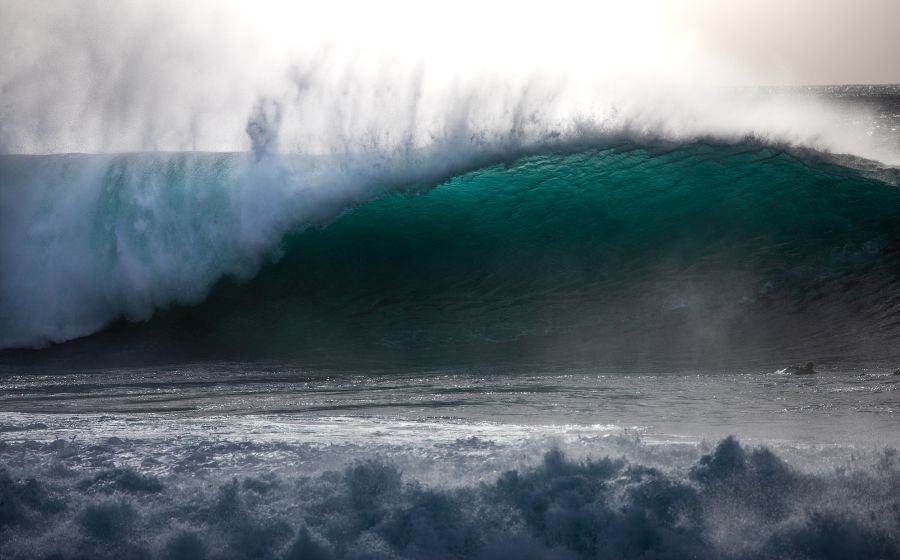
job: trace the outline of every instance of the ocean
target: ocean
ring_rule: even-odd
[[[900,323],[900,87],[837,86],[776,91],[796,102],[828,103],[841,116],[828,130],[865,131],[874,152],[848,153],[784,134],[665,134],[632,128],[543,136],[541,142],[501,142],[477,135],[395,153],[274,154],[256,136],[250,153],[162,152],[158,153],[0,155],[0,558],[661,558],[900,558]],[[814,362],[816,375],[792,375],[786,367]]]

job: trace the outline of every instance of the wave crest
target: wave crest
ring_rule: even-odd
[[[857,352],[862,339],[840,325],[878,341],[896,335],[894,291],[900,234],[892,209],[899,203],[897,189],[853,169],[758,144],[639,144],[529,156],[503,166],[485,167],[488,152],[446,158],[424,152],[410,153],[403,167],[391,162],[265,157],[256,162],[241,154],[5,157],[0,254],[6,272],[0,280],[0,345],[35,346],[92,333],[121,316],[141,322],[165,306],[199,304],[223,276],[238,281],[221,283],[206,304],[189,313],[175,312],[155,325],[177,338],[190,331],[190,345],[218,352],[308,353],[313,348],[350,349],[481,348],[496,342],[515,354],[524,345],[547,349],[567,340],[593,356],[636,350],[614,346],[626,338],[681,353],[716,351],[717,358],[743,347],[750,353],[775,344]],[[243,286],[262,267],[262,275]]]

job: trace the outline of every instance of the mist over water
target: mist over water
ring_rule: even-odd
[[[62,9],[31,3],[3,2],[3,34],[7,55],[3,58],[0,148],[5,153],[188,151],[240,151],[368,156],[400,163],[415,150],[449,153],[461,149],[502,151],[562,139],[625,134],[681,140],[709,136],[739,140],[751,136],[769,141],[897,163],[896,150],[879,148],[870,139],[873,109],[859,106],[840,111],[827,99],[753,90],[769,81],[722,57],[652,0],[627,4],[562,2],[552,11],[535,4],[473,3],[442,11],[440,26],[425,9],[403,2],[390,2],[378,8],[350,2],[324,7],[265,2],[255,9],[238,4],[197,2],[188,7],[176,2],[81,2]]]
[[[92,334],[120,318],[144,322],[162,307],[199,304],[222,277],[246,282],[266,263],[279,257],[284,236],[310,226],[324,226],[346,209],[396,191],[431,188],[456,175],[524,155],[579,148],[702,142],[751,143],[830,154],[891,184],[897,173],[882,168],[900,163],[892,109],[877,103],[840,103],[835,97],[750,88],[755,76],[716,56],[677,24],[642,4],[623,8],[604,2],[592,9],[566,4],[550,16],[530,5],[515,12],[508,26],[499,6],[487,6],[474,21],[453,12],[440,28],[411,25],[423,14],[407,5],[389,5],[383,10],[353,6],[356,17],[349,21],[339,7],[325,10],[247,9],[210,4],[83,3],[62,10],[36,4],[3,3],[3,29],[8,55],[3,59],[0,151],[5,152],[0,170],[0,264],[7,272],[0,281],[0,348],[37,347]],[[102,152],[94,156],[11,156],[61,152]],[[465,20],[469,27],[464,41],[450,30]],[[566,33],[553,24],[564,17]],[[532,40],[538,27],[546,41]]]
[[[533,6],[519,10],[501,42],[493,29],[502,13],[493,5],[472,23],[466,41],[447,36],[457,12],[438,30],[406,25],[422,15],[408,6],[388,6],[382,12],[356,6],[358,16],[370,15],[397,33],[348,21],[339,9],[314,12],[230,9],[209,2],[195,5],[85,2],[61,11],[38,5],[3,3],[4,38],[10,54],[3,59],[0,149],[8,154],[45,154],[55,152],[153,152],[134,156],[3,157],[2,170],[0,263],[7,272],[0,283],[1,347],[35,347],[92,334],[120,317],[142,321],[169,305],[197,304],[223,276],[245,281],[276,256],[284,236],[305,227],[325,225],[345,209],[398,190],[430,188],[455,175],[525,155],[582,147],[694,142],[755,143],[863,159],[842,161],[892,183],[896,173],[879,169],[899,163],[894,121],[883,122],[885,105],[836,103],[834,97],[748,88],[755,78],[716,56],[676,24],[644,6],[598,5],[560,32]],[[539,26],[548,40],[535,44],[532,33]]]
[[[661,1],[532,4],[475,2],[429,7],[406,2],[362,3],[76,2],[57,4],[0,0],[0,558],[693,558],[750,559],[900,558],[898,435],[900,340],[900,90],[897,86],[780,87],[756,69],[743,68]],[[784,366],[815,361],[816,375],[790,375]]]

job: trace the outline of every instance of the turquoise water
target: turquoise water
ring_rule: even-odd
[[[127,360],[206,359],[300,359],[308,363],[357,362],[467,364],[516,359],[606,363],[678,364],[765,363],[814,355],[843,360],[891,359],[897,353],[900,255],[900,191],[896,169],[853,168],[817,155],[752,144],[694,144],[663,146],[628,145],[531,156],[461,174],[433,187],[420,187],[351,206],[318,225],[252,224],[257,228],[289,231],[276,245],[247,246],[242,239],[247,210],[234,204],[242,164],[237,156],[208,155],[170,156],[75,156],[51,161],[63,178],[98,166],[101,183],[86,217],[48,234],[4,250],[13,262],[21,251],[58,251],[74,281],[58,276],[37,280],[18,277],[6,281],[4,338],[39,343],[44,336],[100,329],[122,316],[151,321],[136,325],[122,324],[85,344],[112,360],[121,352]],[[43,158],[14,161],[13,182],[25,185],[47,171]],[[26,254],[20,260],[34,267],[61,266]],[[180,301],[201,302],[195,307],[170,306]],[[54,288],[59,295],[48,301],[43,295]],[[291,201],[306,209],[314,200]],[[18,201],[6,199],[7,214]]]

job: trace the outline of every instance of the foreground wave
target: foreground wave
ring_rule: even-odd
[[[884,451],[873,461],[810,472],[794,469],[766,447],[747,448],[731,437],[680,470],[616,458],[574,460],[553,449],[536,465],[503,468],[479,482],[434,484],[415,479],[387,458],[364,458],[325,472],[305,472],[302,451],[285,444],[200,442],[183,451],[181,461],[160,472],[159,454],[146,449],[141,467],[117,466],[117,456],[135,462],[136,443],[113,438],[97,443],[20,441],[0,443],[0,451],[7,465],[0,475],[0,555],[6,558],[509,558],[666,558],[777,559],[900,558],[900,465],[896,451]],[[455,443],[460,458],[493,444],[473,438]],[[257,463],[275,454],[281,472],[268,472]],[[254,473],[232,477],[228,464]],[[285,473],[291,455],[297,461],[293,474]]]
[[[306,160],[247,162],[244,155],[8,156],[4,161],[2,276],[0,283],[0,346],[33,346],[90,334],[123,317],[135,322],[157,317],[145,327],[120,326],[91,343],[108,358],[124,348],[132,355],[191,357],[314,357],[326,361],[340,353],[396,359],[422,351],[435,359],[482,355],[577,356],[584,359],[633,355],[737,357],[828,353],[840,356],[883,355],[900,337],[900,225],[895,216],[900,203],[896,169],[864,170],[764,145],[689,143],[657,146],[626,144],[608,148],[528,156],[507,164],[458,173],[484,160],[431,160],[422,154],[405,168],[347,164],[337,175],[329,165]],[[173,304],[199,304],[197,308],[169,308]],[[431,190],[440,176],[453,178]]]

